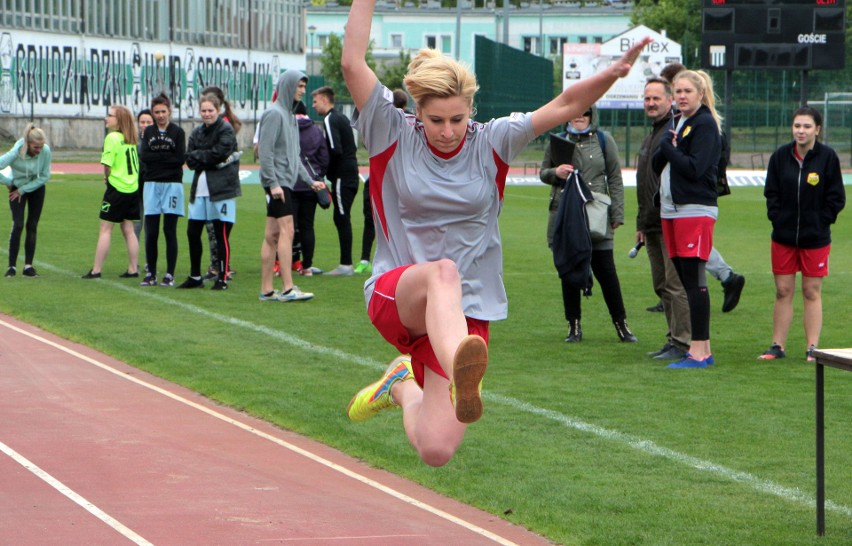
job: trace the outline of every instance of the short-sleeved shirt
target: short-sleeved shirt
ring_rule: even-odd
[[[111,167],[108,182],[118,191],[124,193],[132,193],[138,190],[139,163],[137,146],[133,144],[125,144],[124,137],[120,131],[109,132],[104,141],[104,146],[101,160],[101,164]]]
[[[370,154],[370,189],[376,227],[376,251],[373,263],[373,275],[365,284],[365,297],[369,305],[376,277],[399,266],[429,262],[446,258],[455,261],[461,277],[463,310],[466,316],[487,321],[505,319],[508,307],[502,272],[502,246],[498,222],[509,164],[535,136],[530,114],[514,114],[485,123],[470,122],[465,139],[459,149],[447,154],[429,147],[422,124],[393,106],[391,91],[378,82],[365,106],[353,118]]]

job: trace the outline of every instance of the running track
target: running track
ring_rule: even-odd
[[[366,466],[330,448],[216,404],[188,390],[149,375],[88,348],[57,337],[0,314],[0,543],[20,545],[218,544],[355,545],[473,545],[498,544],[545,545],[551,543],[501,519],[439,495],[389,473]]]

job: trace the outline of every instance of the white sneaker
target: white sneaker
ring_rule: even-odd
[[[282,293],[277,296],[278,301],[282,302],[303,301],[309,300],[315,297],[313,293],[306,292],[302,292],[298,287],[294,285],[292,289],[285,293]]]
[[[354,276],[354,267],[351,265],[340,265],[333,270],[324,274],[331,276]]]

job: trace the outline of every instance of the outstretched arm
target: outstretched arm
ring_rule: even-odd
[[[532,115],[532,121],[535,134],[539,135],[580,115],[609,89],[616,80],[627,75],[641,52],[645,47],[653,41],[652,37],[647,37],[635,43],[620,59],[613,63],[604,70],[584,79],[568,88],[548,103],[536,110]]]
[[[376,75],[366,62],[366,55],[369,44],[372,18],[374,10],[375,0],[353,0],[345,30],[341,64],[343,76],[356,107],[360,110],[368,99],[378,79]]]

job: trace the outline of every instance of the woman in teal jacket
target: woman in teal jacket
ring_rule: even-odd
[[[23,137],[16,142],[12,149],[0,157],[0,170],[11,167],[11,178],[0,174],[0,183],[9,187],[9,201],[13,223],[9,243],[9,265],[5,277],[12,277],[16,275],[16,266],[22,232],[26,226],[24,277],[37,277],[38,275],[32,264],[36,246],[38,224],[45,200],[45,185],[50,176],[51,159],[52,155],[43,130],[30,124],[25,129]],[[25,208],[29,210],[25,221]]]

